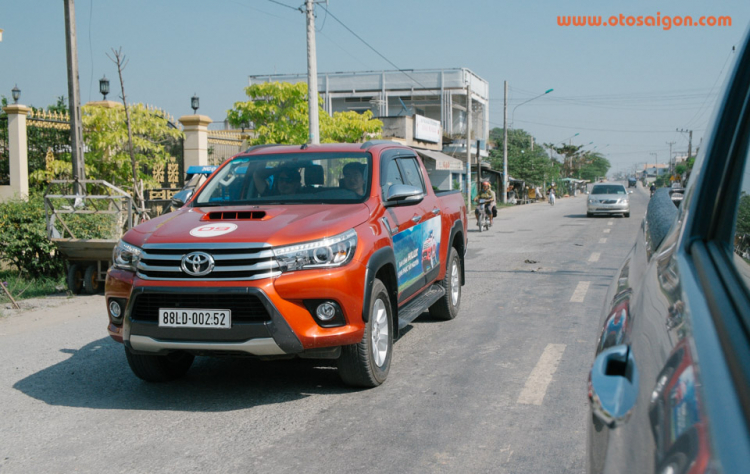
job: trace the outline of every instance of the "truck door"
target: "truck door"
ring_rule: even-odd
[[[387,208],[385,218],[391,231],[391,238],[395,255],[398,286],[398,298],[400,302],[417,292],[425,286],[425,274],[422,266],[423,228],[424,211],[418,202],[412,205],[398,206]],[[398,184],[415,185],[413,170],[418,170],[416,159],[413,155],[404,155],[402,150],[398,151],[402,153],[384,153],[381,158],[381,175],[382,195],[386,196],[391,185]],[[420,183],[419,188],[424,190],[424,185]]]
[[[421,265],[425,279],[423,285],[436,279],[440,271],[440,249],[442,231],[439,201],[435,195],[427,190],[427,183],[425,179],[426,171],[416,156],[409,158],[400,158],[399,162],[407,184],[420,188],[426,196],[419,205],[422,218],[419,223],[422,235],[422,246],[420,254]]]

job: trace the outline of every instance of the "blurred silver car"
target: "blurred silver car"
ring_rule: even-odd
[[[630,210],[628,192],[623,184],[598,183],[593,186],[587,202],[587,217],[591,217],[596,214],[623,214],[624,217],[630,217]]]

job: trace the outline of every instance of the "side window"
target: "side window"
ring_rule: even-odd
[[[404,179],[403,181],[396,159],[388,161],[387,168],[385,174],[385,178],[382,185],[382,195],[385,197],[390,186],[396,184],[404,184]]]
[[[423,191],[425,191],[421,173],[419,168],[418,163],[415,158],[407,158],[405,159],[399,159],[400,163],[405,176],[404,176],[406,184],[417,187]]]
[[[748,156],[744,167],[736,216],[734,240],[733,245],[734,250],[733,261],[738,273],[742,279],[746,288],[750,293],[750,167],[747,162],[750,158],[750,156]]]

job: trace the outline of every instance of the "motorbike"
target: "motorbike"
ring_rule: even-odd
[[[488,205],[490,204],[490,200],[480,199],[478,201],[477,213],[478,211],[478,224],[479,232],[482,232],[484,230],[488,230],[491,226],[490,218],[489,217],[489,213],[492,212],[491,209],[488,209]]]
[[[652,188],[650,191],[650,197],[653,197],[655,192],[654,188],[653,190]]]

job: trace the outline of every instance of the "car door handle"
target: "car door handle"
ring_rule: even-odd
[[[602,351],[595,359],[589,378],[589,396],[591,409],[595,416],[611,428],[615,428],[627,420],[630,415],[638,397],[638,372],[632,350],[629,345],[617,345]]]
[[[440,212],[441,212],[439,208],[434,208],[432,211],[433,214],[436,215],[440,214]]]
[[[422,218],[421,216],[415,216],[411,219],[414,223],[418,223]]]

